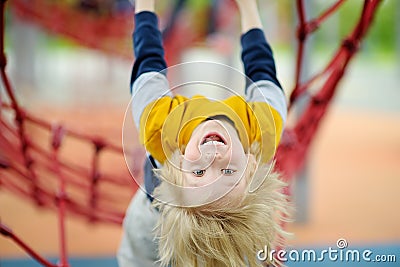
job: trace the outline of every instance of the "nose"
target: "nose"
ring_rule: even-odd
[[[204,152],[204,159],[208,161],[213,160],[214,160],[215,156],[215,153],[210,152],[206,152],[205,154]]]
[[[200,160],[204,162],[207,162],[207,164],[211,164],[213,162],[217,162],[221,163],[224,162],[229,161],[230,155],[229,151],[226,149],[221,147],[207,146],[205,147],[201,147],[200,150],[201,154],[201,158]]]

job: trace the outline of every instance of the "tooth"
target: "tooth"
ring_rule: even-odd
[[[225,145],[225,143],[220,141],[213,140],[209,140],[205,142],[201,145]]]

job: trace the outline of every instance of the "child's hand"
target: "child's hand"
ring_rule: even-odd
[[[235,0],[235,2],[239,5],[243,4],[244,5],[252,4],[258,2],[255,0]]]
[[[236,4],[238,5],[239,9],[244,8],[246,6],[257,6],[257,0],[235,0]]]
[[[154,12],[155,10],[155,0],[129,0],[134,4],[135,8],[135,13],[138,13],[143,11],[147,11]]]
[[[262,25],[258,10],[257,1],[255,0],[235,0],[238,6],[241,16],[242,32],[246,32],[251,29],[254,28],[262,28]]]

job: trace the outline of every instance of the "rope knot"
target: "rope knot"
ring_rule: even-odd
[[[102,139],[98,138],[96,139],[95,139],[92,141],[95,147],[96,153],[99,153],[106,145],[105,143]]]
[[[52,135],[53,133],[52,144],[51,142],[53,149],[57,150],[60,146],[65,133],[65,131],[62,125],[57,125],[52,127]]]
[[[359,49],[360,45],[359,41],[355,39],[350,38],[343,40],[343,47],[347,50],[352,54],[354,54]]]

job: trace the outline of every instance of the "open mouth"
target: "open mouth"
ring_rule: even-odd
[[[215,133],[210,133],[205,136],[201,143],[201,145],[226,145],[226,142],[219,134]]]

